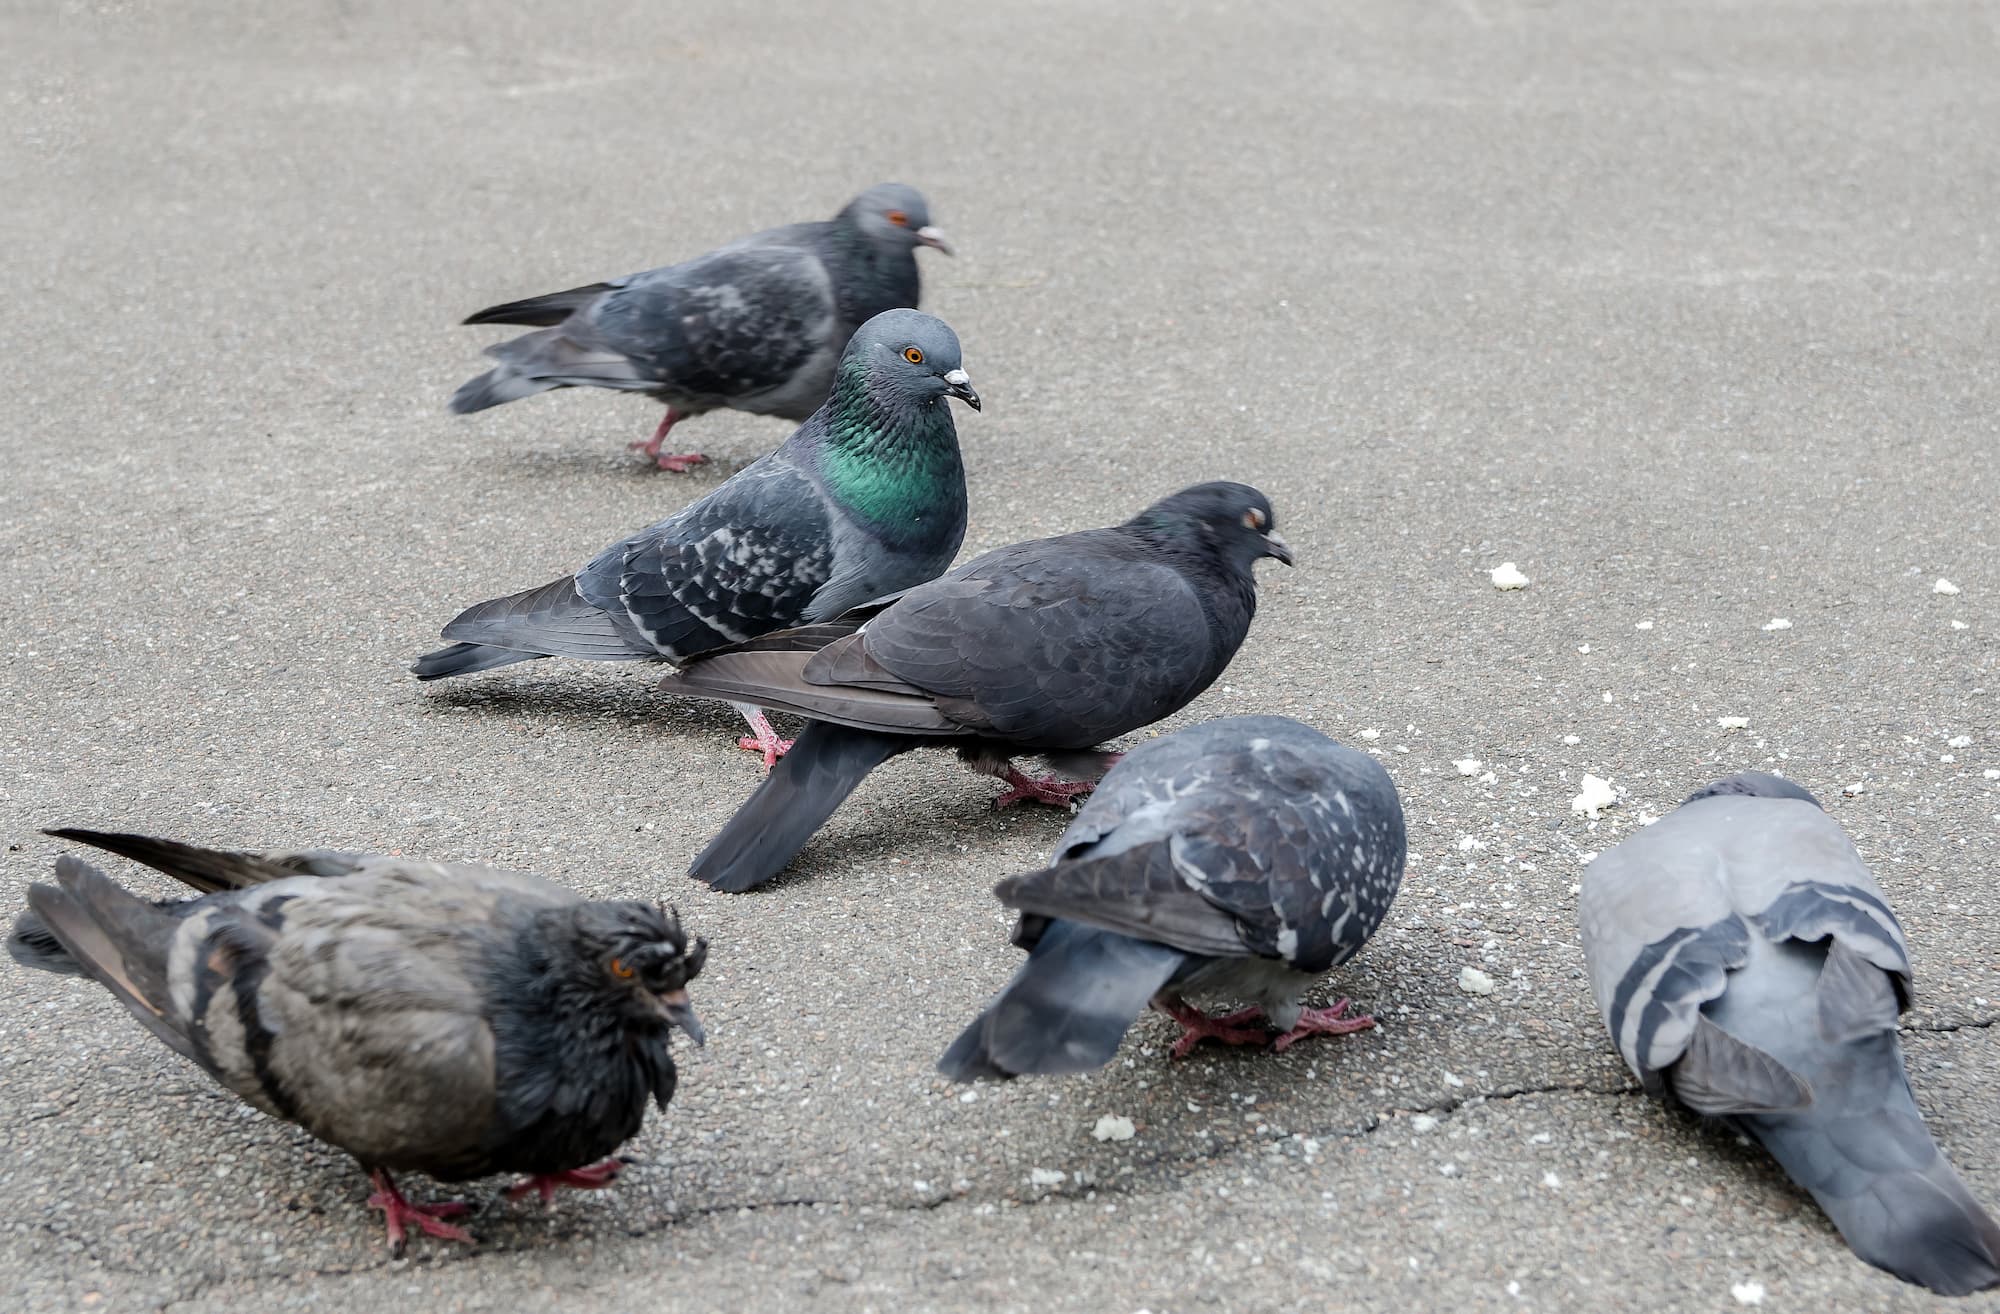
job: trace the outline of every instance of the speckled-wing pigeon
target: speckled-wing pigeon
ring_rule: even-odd
[[[915,310],[893,310],[870,319],[848,345],[833,394],[787,443],[676,514],[607,548],[575,575],[469,608],[446,626],[442,636],[458,642],[421,657],[412,668],[420,679],[435,680],[550,655],[610,661],[686,661],[701,653],[783,628],[831,619],[862,603],[932,580],[950,564],[966,533],[967,498],[962,460],[947,397],[981,404],[963,369],[958,338],[944,323]],[[743,745],[764,752],[767,767],[784,748],[760,711],[739,703],[755,735]]]
[[[1101,775],[1105,760],[1093,747],[1172,714],[1204,691],[1224,670],[1247,634],[1255,606],[1254,562],[1263,556],[1291,562],[1264,494],[1240,483],[1209,483],[1175,493],[1121,525],[1006,546],[841,622],[779,633],[698,659],[661,683],[668,690],[795,712],[812,719],[792,750],[695,860],[690,875],[721,890],[745,891],[776,875],[869,772],[895,754],[927,744],[959,746],[969,764],[1010,784],[999,806],[1028,798],[1065,804],[1092,786],[1024,776],[1008,760],[1026,753],[1061,754],[1057,765]]]
[[[688,262],[481,310],[464,322],[545,326],[486,349],[500,363],[457,389],[449,404],[453,413],[471,413],[559,387],[592,387],[643,393],[665,402],[668,411],[649,442],[633,443],[665,469],[680,471],[707,459],[699,453],[661,454],[661,445],[676,422],[720,407],[801,421],[826,402],[843,349],[859,326],[882,311],[919,305],[920,277],[914,251],[923,245],[951,253],[920,192],[902,184],[879,184],[855,198],[832,219],[764,231]]]
[[[1949,1295],[2000,1285],[2000,1226],[1975,1202],[1928,1132],[1913,1098],[1897,1039],[1897,1015],[1908,1002],[1913,976],[1902,929],[1850,840],[1807,791],[1786,779],[1745,772],[1698,791],[1676,811],[1596,858],[1584,876],[1578,912],[1592,987],[1616,1048],[1648,1090],[1730,1123],[1766,1147],[1792,1180],[1812,1194],[1859,1258],[1912,1282]]]
[[[467,1205],[411,1203],[389,1174],[412,1169],[451,1182],[502,1172],[528,1174],[509,1194],[609,1186],[623,1162],[609,1156],[640,1130],[649,1101],[665,1108],[677,1085],[669,1028],[704,1039],[686,990],[706,962],[706,941],[685,936],[674,913],[637,900],[594,902],[533,876],[482,867],[329,851],[268,855],[215,851],[143,836],[60,829],[50,834],[118,853],[166,872],[202,894],[174,904],[146,903],[73,855],[57,859],[57,885],[34,885],[7,947],[23,965],[95,978],[161,1040],[249,1104],[353,1155],[369,1173],[391,1245],[400,1252],[408,1226],[445,1239],[472,1240],[448,1221]]]
[[[1088,1071],[1109,1062],[1126,1031],[1149,1003],[1183,1025],[1173,1055],[1185,1056],[1204,1038],[1285,1048],[1308,1034],[1342,1034],[1373,1026],[1371,1018],[1348,1016],[1346,999],[1324,1009],[1304,1009],[1300,998],[1315,980],[1353,956],[1380,925],[1399,887],[1406,851],[1404,819],[1395,787],[1381,764],[1288,717],[1244,716],[1210,721],[1147,743],[1116,764],[1063,835],[1048,868],[999,883],[1001,903],[1022,912],[1013,941],[1031,954],[1012,980],[945,1052],[939,1070],[955,1079]],[[1188,995],[1255,1001],[1248,1009],[1214,1019],[1187,1002]]]

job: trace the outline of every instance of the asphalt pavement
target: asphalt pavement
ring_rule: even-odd
[[[0,14],[6,406],[0,414],[0,909],[50,870],[52,824],[146,830],[230,847],[336,845],[519,865],[600,896],[669,898],[714,947],[696,996],[711,1033],[618,1189],[475,1215],[476,1250],[421,1243],[391,1261],[352,1162],[221,1094],[90,985],[0,966],[0,1303],[21,1310],[796,1309],[822,1311],[1901,1311],[2000,1307],[1936,1300],[1855,1261],[1814,1206],[1754,1150],[1640,1096],[1603,1037],[1582,973],[1574,897],[1586,859],[1722,773],[1779,768],[1829,800],[1902,913],[1919,969],[1905,1043],[1921,1106],[1976,1195],[2000,1205],[2000,244],[2000,10],[1991,4],[1688,2],[781,4],[12,3]],[[1413,856],[1388,925],[1330,984],[1382,1021],[1372,1033],[1169,1063],[1170,1023],[1144,1019],[1103,1073],[960,1089],[932,1074],[936,1055],[1017,962],[991,883],[1040,862],[1066,820],[1055,808],[989,809],[996,786],[929,752],[877,771],[780,882],[747,897],[711,894],[681,873],[758,777],[727,709],[661,697],[648,670],[550,661],[430,688],[404,671],[460,606],[547,580],[708,489],[784,437],[782,422],[718,413],[677,430],[718,462],[677,478],[625,451],[659,416],[644,400],[572,390],[457,419],[442,404],[498,332],[453,326],[476,307],[677,260],[759,227],[823,215],[885,178],[922,186],[959,256],[924,255],[928,307],[956,326],[986,411],[959,415],[973,498],[967,550],[1114,521],[1185,483],[1234,477],[1268,491],[1298,568],[1267,567],[1252,637],[1220,684],[1168,725],[1241,711],[1289,713],[1381,755],[1406,799]],[[1595,821],[1569,807],[1587,772],[1621,793]],[[1094,1139],[1104,1116],[1131,1119],[1131,1140]]]

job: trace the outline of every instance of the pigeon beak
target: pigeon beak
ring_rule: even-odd
[[[926,225],[916,230],[914,235],[918,243],[938,250],[949,257],[954,253],[942,230],[934,226]]]
[[[1289,544],[1274,530],[1263,535],[1266,555],[1273,557],[1289,567],[1294,565],[1294,558]]]
[[[968,375],[961,367],[947,372],[942,377],[947,386],[947,394],[965,401],[974,411],[981,410],[981,402],[978,394],[971,386]]]
[[[683,988],[656,996],[669,1023],[682,1029],[698,1047],[705,1046],[705,1031],[693,1008],[687,991]]]

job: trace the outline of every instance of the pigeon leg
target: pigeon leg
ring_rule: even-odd
[[[1169,1051],[1172,1058],[1185,1058],[1205,1039],[1212,1038],[1229,1045],[1255,1044],[1262,1045],[1270,1041],[1271,1035],[1262,1010],[1254,1007],[1219,1017],[1212,1018],[1178,998],[1154,1003],[1184,1028],[1183,1033]]]
[[[613,1185],[623,1171],[626,1162],[620,1157],[612,1157],[594,1165],[555,1173],[533,1175],[511,1186],[504,1193],[508,1200],[517,1201],[537,1192],[544,1204],[549,1203],[559,1189],[589,1190],[605,1189]]]
[[[375,1189],[367,1201],[368,1207],[379,1209],[384,1213],[387,1239],[394,1255],[400,1258],[406,1247],[406,1226],[413,1225],[426,1235],[473,1245],[475,1240],[467,1231],[441,1220],[469,1212],[471,1206],[463,1202],[450,1201],[421,1204],[412,1203],[402,1193],[386,1170],[375,1169],[370,1172],[370,1180]]]
[[[1323,1009],[1305,1009],[1292,1029],[1274,1040],[1272,1046],[1274,1052],[1282,1052],[1296,1041],[1313,1034],[1340,1035],[1372,1028],[1377,1024],[1371,1015],[1346,1016],[1351,1001],[1344,998]]]
[[[780,738],[770,724],[764,712],[751,704],[732,704],[745,719],[753,733],[738,739],[738,745],[742,750],[763,753],[765,771],[770,771],[777,760],[792,748],[794,740]]]
[[[706,463],[709,458],[704,454],[697,452],[661,455],[661,446],[674,425],[687,416],[669,405],[664,417],[649,440],[629,444],[629,449],[643,451],[645,455],[656,460],[659,468],[676,473],[685,473],[694,466]]]

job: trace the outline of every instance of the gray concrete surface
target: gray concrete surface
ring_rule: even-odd
[[[603,895],[671,897],[716,946],[699,997],[714,1034],[618,1191],[479,1215],[480,1248],[387,1259],[351,1163],[220,1095],[86,985],[0,968],[0,1304],[27,1310],[513,1309],[1719,1311],[1761,1283],[1766,1311],[1923,1310],[1939,1303],[1854,1261],[1812,1205],[1751,1150],[1635,1096],[1590,1010],[1572,918],[1583,860],[1718,773],[1776,764],[1830,798],[1901,909],[1920,963],[1909,1063],[1933,1128],[1980,1195],[2000,1203],[2000,781],[2000,523],[1996,523],[2000,9],[1975,3],[1006,4],[989,6],[241,3],[8,5],[0,265],[5,285],[0,905],[49,868],[52,823],[142,828],[225,845],[341,844],[516,863]],[[1391,924],[1335,982],[1385,1022],[1359,1038],[1167,1064],[1158,1019],[1101,1075],[959,1091],[931,1075],[935,1054],[1016,962],[990,883],[1039,859],[1065,820],[1051,809],[990,813],[991,786],[928,754],[880,771],[777,886],[751,897],[712,896],[679,873],[757,777],[724,711],[658,697],[646,672],[551,663],[432,690],[402,672],[458,606],[551,577],[777,443],[782,425],[725,414],[687,428],[722,463],[689,479],[653,474],[623,450],[658,414],[637,400],[570,392],[455,421],[442,408],[489,334],[452,325],[473,307],[682,257],[757,226],[820,214],[883,177],[921,184],[963,254],[925,266],[989,409],[965,420],[975,548],[1113,520],[1180,484],[1227,475],[1268,489],[1301,566],[1269,573],[1253,637],[1223,683],[1182,717],[1281,710],[1380,751],[1407,798],[1414,856]],[[1610,777],[1625,799],[1595,824],[1568,809],[1582,772]],[[1500,594],[1486,572],[1507,559],[1535,583]],[[1091,1138],[1104,1113],[1138,1124],[1130,1143]],[[1458,991],[1467,963],[1499,980],[1489,998]]]

